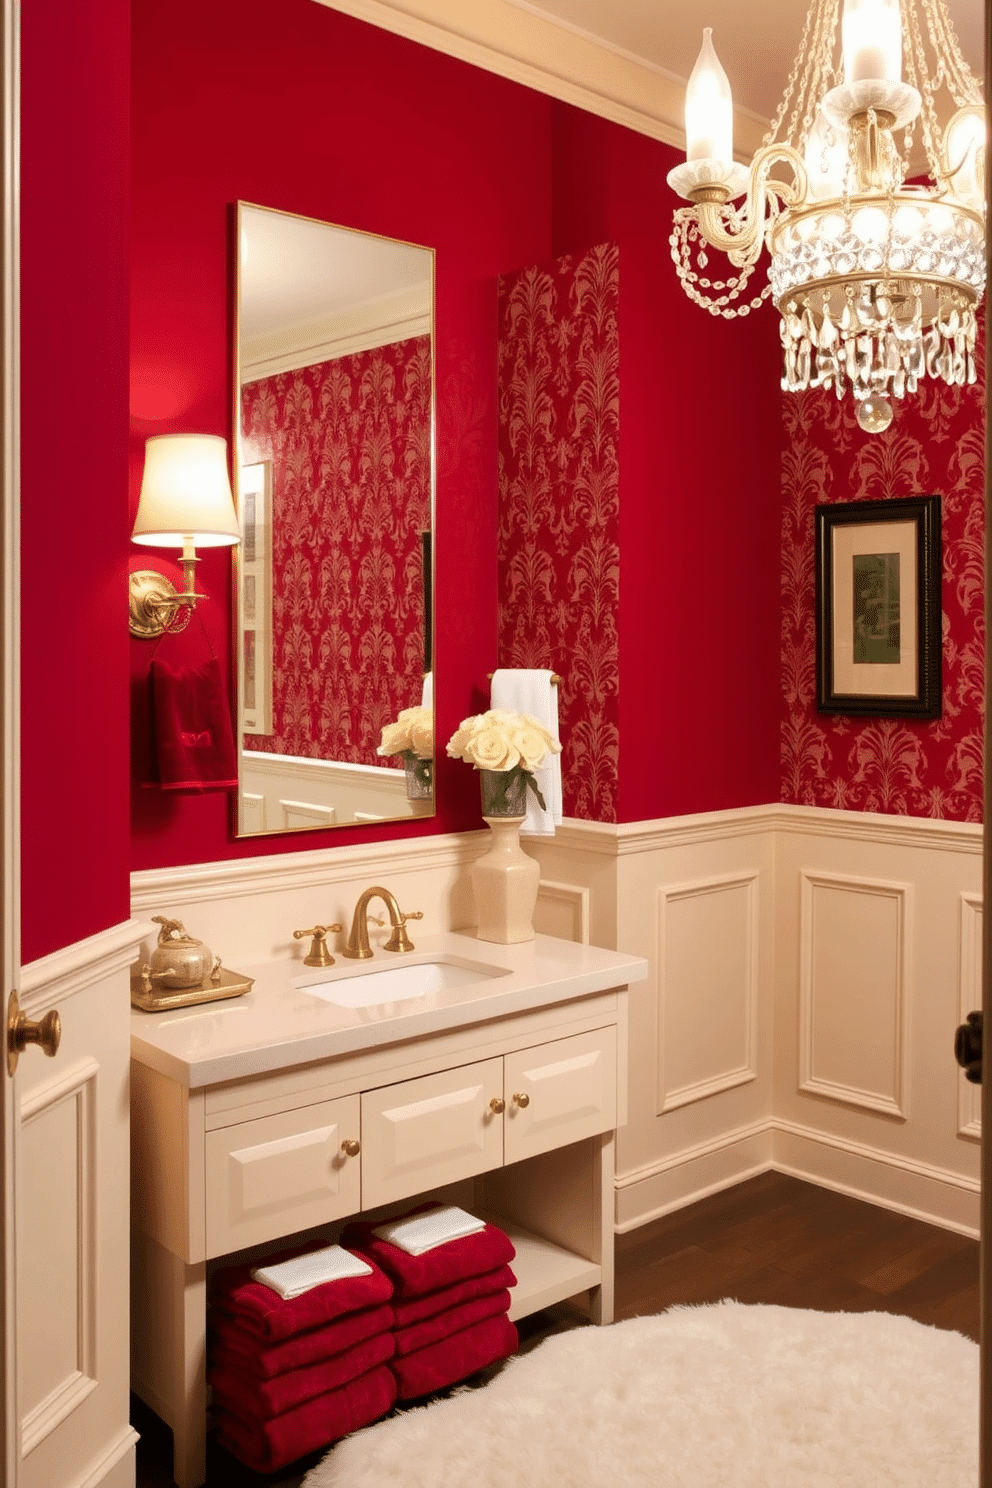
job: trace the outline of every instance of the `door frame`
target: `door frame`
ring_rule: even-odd
[[[0,989],[4,1024],[9,993],[17,984],[20,969],[19,884],[20,775],[19,764],[19,341],[18,329],[19,241],[19,70],[20,0],[0,0],[0,236],[2,240],[2,269],[0,273],[0,557],[0,752],[4,784],[0,800]],[[0,1381],[5,1405],[0,1417],[0,1456],[6,1484],[16,1485],[18,1456],[14,1239],[14,1127],[13,1080],[6,1074],[6,1059],[0,1061],[3,1090],[0,1160],[2,1175],[3,1282],[0,1299],[3,1315],[3,1348],[0,1354]]]

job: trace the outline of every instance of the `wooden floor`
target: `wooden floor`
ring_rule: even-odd
[[[726,1299],[829,1311],[887,1311],[962,1333],[977,1341],[979,1325],[978,1242],[910,1218],[771,1171],[616,1238],[616,1320],[657,1313],[677,1304],[700,1304]],[[166,1488],[171,1482],[171,1434],[136,1400],[132,1420],[143,1436],[138,1448],[137,1488]],[[242,1468],[220,1449],[210,1448],[208,1488],[298,1488],[302,1472],[265,1479]],[[521,1349],[530,1350],[550,1334],[588,1322],[578,1305],[565,1304],[521,1323]],[[319,1453],[297,1467],[305,1470],[321,1459]]]

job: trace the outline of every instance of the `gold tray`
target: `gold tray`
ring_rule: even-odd
[[[144,980],[139,970],[132,967],[130,985],[130,1000],[132,1005],[148,1012],[154,1012],[236,997],[247,993],[253,985],[253,979],[220,968],[216,980],[209,979],[196,986],[184,988],[158,988],[153,985],[149,991],[145,989]]]

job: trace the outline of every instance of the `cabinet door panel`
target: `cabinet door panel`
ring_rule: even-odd
[[[505,1056],[505,1162],[510,1163],[614,1128],[616,1117],[616,1029],[611,1027],[559,1040]],[[513,1097],[522,1096],[526,1104],[520,1105]]]
[[[369,1092],[362,1095],[363,1150],[362,1207],[368,1209],[500,1166],[503,1159],[502,1116],[492,1112],[490,1102],[502,1096],[502,1058],[493,1059]]]
[[[360,1201],[360,1158],[347,1158],[342,1151],[342,1141],[359,1136],[360,1102],[356,1095],[213,1131],[206,1134],[206,1232],[208,1257],[220,1255],[358,1211]]]

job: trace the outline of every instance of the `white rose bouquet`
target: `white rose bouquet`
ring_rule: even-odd
[[[381,741],[376,753],[381,756],[401,755],[408,772],[408,778],[411,773],[419,786],[428,793],[432,786],[434,743],[434,715],[432,707],[417,706],[401,710],[395,722],[385,725],[381,732]]]
[[[463,721],[447,744],[448,756],[466,760],[483,773],[483,814],[524,814],[527,788],[533,791],[542,809],[546,809],[544,799],[532,773],[549,753],[560,753],[561,745],[535,717],[510,710],[492,709],[484,714],[473,716]]]

